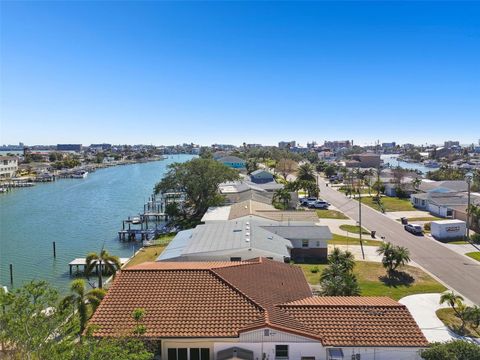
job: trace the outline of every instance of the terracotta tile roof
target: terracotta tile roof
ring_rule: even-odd
[[[241,262],[175,262],[147,263],[121,270],[89,324],[97,325],[96,336],[119,336],[131,334],[135,324],[131,314],[135,308],[145,308],[145,317],[142,323],[146,326],[145,337],[154,338],[177,337],[238,337],[239,333],[266,326],[319,340],[326,346],[425,346],[427,342],[406,307],[388,298],[382,297],[314,297],[300,268],[262,258]]]
[[[313,297],[278,306],[296,320],[307,325],[310,330],[321,338],[323,346],[360,346],[423,347],[429,344],[413,318],[405,306],[387,297]]]

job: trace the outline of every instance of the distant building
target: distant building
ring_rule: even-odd
[[[445,140],[444,145],[445,148],[458,147],[460,146],[460,142],[458,141],[446,141]]]
[[[334,150],[336,150],[344,148],[351,148],[353,145],[353,141],[346,140],[343,140],[339,141],[325,141],[324,143],[324,147],[327,148]]]
[[[246,162],[245,160],[235,156],[227,156],[217,159],[217,161],[218,161],[229,167],[236,169],[245,169],[246,167]]]
[[[90,149],[100,151],[109,150],[113,147],[111,146],[113,145],[104,143],[102,144],[91,144],[89,147]]]
[[[247,144],[247,147],[250,148],[261,148],[262,146],[262,144]]]
[[[236,147],[234,145],[226,144],[213,144],[212,147],[213,149],[219,151],[217,150],[224,151],[231,151],[235,149]]]
[[[18,158],[13,156],[0,156],[0,178],[9,178],[14,177],[18,169]]]
[[[257,169],[259,170],[253,171],[250,175],[251,181],[258,184],[272,182],[274,181],[274,177],[271,173],[267,171],[262,169]]]
[[[282,141],[278,143],[278,147],[281,149],[291,148],[296,147],[296,141]]]
[[[377,168],[381,165],[381,160],[380,155],[373,153],[362,153],[360,154],[354,154],[349,157],[350,159],[345,162],[346,166],[349,167],[372,168]]]
[[[68,151],[81,152],[82,148],[82,144],[57,144],[56,150],[59,151]]]
[[[391,149],[396,147],[396,142],[389,142],[387,143],[382,143],[382,148],[385,149]]]

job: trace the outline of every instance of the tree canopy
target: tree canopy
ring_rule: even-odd
[[[197,158],[183,163],[176,163],[169,165],[169,170],[165,176],[155,187],[155,193],[178,192],[183,193],[185,197],[185,201],[181,207],[179,216],[180,220],[199,221],[210,206],[218,206],[222,204],[224,199],[218,191],[219,185],[224,182],[238,180],[239,176],[237,171],[215,160],[206,158]]]
[[[450,342],[440,343],[435,343],[431,345],[431,347],[423,351],[421,355],[423,359],[430,360],[480,360],[480,347],[476,344],[461,340],[455,340]]]

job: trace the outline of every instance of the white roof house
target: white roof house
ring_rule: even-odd
[[[237,261],[250,259],[258,257],[266,257],[278,261],[288,261],[292,256],[291,250],[298,247],[302,249],[302,257],[310,251],[312,253],[311,257],[326,257],[327,249],[327,241],[331,238],[331,234],[327,226],[318,226],[312,223],[287,224],[271,221],[218,221],[200,225],[193,229],[180,231],[158,258],[157,261]]]

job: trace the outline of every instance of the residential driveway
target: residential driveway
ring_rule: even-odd
[[[436,312],[438,309],[448,307],[447,305],[440,305],[439,302],[441,294],[437,293],[431,294],[420,294],[407,296],[399,300],[400,303],[406,306],[412,315],[425,336],[429,342],[442,342],[454,339],[462,339],[474,342],[480,345],[480,339],[465,338],[454,333],[444,325],[440,319],[436,316]]]
[[[371,230],[375,230],[378,237],[384,236],[385,240],[401,246],[407,247],[410,251],[411,259],[421,267],[452,289],[461,294],[476,304],[480,304],[480,292],[479,288],[480,270],[480,263],[463,255],[459,254],[436,242],[406,232],[400,223],[363,204],[362,206],[362,225]],[[322,197],[343,212],[352,219],[358,219],[359,211],[358,202],[347,198],[341,193],[326,186],[323,179],[319,179],[319,185]]]
[[[357,222],[351,219],[328,219],[320,218],[319,220],[319,224],[328,226],[331,232],[335,234],[346,236],[347,236],[348,233],[348,236],[354,238],[359,238],[360,234],[356,234],[351,232],[347,232],[347,231],[341,229],[340,226],[346,224],[355,226]],[[367,235],[363,235],[364,238],[368,236],[369,239],[371,237]]]
[[[440,319],[436,315],[436,310],[447,307],[446,305],[440,305],[439,302],[441,294],[437,293],[431,294],[420,294],[407,296],[399,300],[400,303],[406,306],[412,315],[425,336],[429,342],[442,342],[451,340],[459,337],[446,327]]]
[[[397,220],[403,217],[407,218],[422,217],[433,217],[430,213],[426,211],[415,210],[413,211],[403,211],[387,212],[385,215],[394,220]]]

